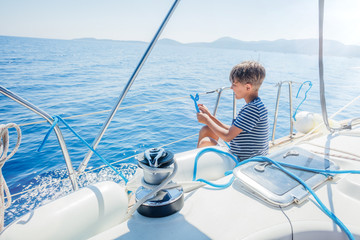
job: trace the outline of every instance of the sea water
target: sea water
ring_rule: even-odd
[[[266,67],[267,75],[260,91],[260,96],[268,108],[272,130],[278,82],[289,81],[294,82],[292,93],[294,111],[306,96],[304,103],[299,107],[299,111],[303,110],[320,113],[318,59],[313,55],[290,54],[270,52],[247,51],[232,49],[189,47],[185,45],[174,45],[158,44],[153,50],[116,114],[97,148],[98,153],[127,177],[133,174],[136,169],[134,156],[150,148],[163,146],[167,150],[177,153],[193,149],[196,145],[198,131],[202,125],[197,122],[194,104],[189,95],[199,93],[200,97],[199,103],[203,103],[212,111],[217,97],[216,93],[202,94],[220,88],[229,86],[229,72],[234,65],[245,60],[255,60],[260,62]],[[59,115],[89,144],[93,142],[119,97],[147,47],[149,43],[100,40],[58,40],[25,38],[0,36],[0,83],[4,87],[40,108],[52,116]],[[12,205],[5,213],[5,224],[9,224],[13,220],[36,207],[73,191],[67,176],[66,166],[55,134],[51,133],[42,150],[37,151],[50,126],[40,117],[7,97],[0,95],[0,124],[15,123],[21,126],[22,139],[19,151],[1,168],[12,195]],[[325,71],[324,75],[326,84],[327,110],[330,116],[360,94],[360,58],[353,58],[325,56]],[[81,186],[105,180],[121,182],[121,178],[109,168],[103,167],[104,163],[95,154],[91,159],[85,172],[78,180]],[[289,134],[289,92],[287,82],[281,89],[280,106],[275,138],[281,137]],[[74,168],[78,168],[88,150],[64,125],[60,124]],[[216,117],[230,125],[232,118],[232,91],[223,91]],[[335,120],[349,119],[360,116],[360,104],[358,100],[336,116]],[[10,128],[10,149],[16,144],[16,131]],[[296,98],[301,82],[311,81],[313,86],[305,96],[309,84],[304,85]],[[237,103],[237,111],[245,102],[240,99]]]

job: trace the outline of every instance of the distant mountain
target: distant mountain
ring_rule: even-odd
[[[93,38],[77,38],[72,40],[79,41],[96,41],[99,39]]]
[[[161,39],[157,42],[160,44],[173,45],[183,45],[183,44],[177,41],[171,39],[163,38],[165,39]]]
[[[112,42],[119,42],[136,43],[140,43],[145,44],[147,43],[142,41],[128,40],[119,40],[105,39],[89,38],[75,38],[77,39],[73,39],[69,41],[89,41],[87,42],[95,41]]]
[[[212,42],[181,43],[175,40],[163,38],[158,41],[158,44],[164,45],[175,46],[200,47],[211,48],[237,49],[250,51],[265,52],[272,52],[291,53],[313,55],[318,55],[318,39],[302,39],[292,40],[280,39],[272,41],[268,41],[264,40],[260,41],[243,41],[228,37],[224,37]],[[324,55],[354,57],[360,57],[360,46],[356,45],[346,45],[340,42],[332,40],[324,40]],[[63,41],[104,41],[123,42],[134,43],[149,44],[141,41],[129,41],[90,38],[78,38],[80,39],[66,40]],[[27,37],[0,36],[0,39],[29,38]]]
[[[318,54],[318,39],[308,39],[288,40],[282,39],[271,41],[243,41],[228,37],[224,37],[212,42],[201,42],[182,44],[191,47],[223,48],[228,49],[236,49],[254,51],[276,52],[287,53],[310,54],[308,55]],[[324,40],[323,46],[325,55],[339,56],[356,57],[360,57],[360,46],[352,45],[345,45],[339,42],[331,40]],[[162,44],[181,45],[182,43],[169,39],[163,39],[158,42]]]

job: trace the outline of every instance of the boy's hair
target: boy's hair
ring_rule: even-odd
[[[234,66],[230,73],[229,79],[232,83],[235,81],[245,84],[247,83],[251,84],[254,87],[255,91],[259,89],[265,77],[266,73],[265,69],[260,63],[253,61],[245,61],[235,66]]]

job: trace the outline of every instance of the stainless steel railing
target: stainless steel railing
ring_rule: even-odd
[[[291,81],[281,81],[276,84],[276,87],[278,87],[276,102],[274,118],[274,122],[272,132],[272,136],[271,140],[273,144],[275,139],[276,128],[278,116],[281,91],[283,84],[288,84],[289,102],[289,138],[293,138],[294,134],[293,127],[293,120],[292,116],[293,114],[292,91],[292,85],[295,84],[300,84],[302,83]],[[228,90],[232,88],[229,87],[223,87],[207,93],[210,93],[217,92],[218,94],[214,109],[213,115],[215,116],[219,105],[220,99],[224,90]],[[233,97],[233,119],[235,119],[237,115],[235,94]]]
[[[1,86],[0,87],[0,93],[19,103],[20,104],[25,107],[44,118],[46,121],[50,123],[51,126],[54,121],[53,118],[47,113],[31,103],[12,92],[5,88]],[[59,127],[55,126],[54,130],[55,132],[61,148],[63,156],[65,160],[70,180],[72,184],[73,189],[76,190],[78,189],[78,186],[76,178],[76,174],[73,168],[71,160],[61,131]]]
[[[272,136],[271,140],[273,144],[275,139],[276,128],[278,116],[281,91],[283,84],[288,84],[289,104],[289,138],[293,138],[294,134],[293,125],[293,117],[292,119],[293,112],[292,91],[292,85],[295,84],[303,84],[299,82],[289,81],[281,81],[276,84],[276,87],[278,87],[276,102],[274,118],[274,122],[272,132]],[[218,94],[214,109],[213,115],[215,116],[216,115],[220,100],[223,91],[231,89],[230,87],[223,87],[207,93],[212,93],[217,92]],[[236,101],[235,96],[234,94],[233,101],[233,119],[235,119],[237,115],[236,106]]]
[[[207,92],[205,93],[207,94],[216,92],[218,93],[216,101],[214,108],[213,115],[216,116],[217,111],[220,101],[222,94],[224,90],[229,90],[232,88],[228,87],[222,87],[213,91]],[[233,119],[235,119],[237,115],[236,108],[236,99],[234,93],[233,96]]]
[[[281,91],[282,85],[284,84],[288,84],[289,98],[289,125],[290,123],[289,130],[289,137],[290,139],[293,138],[294,134],[293,129],[293,119],[292,117],[293,113],[292,108],[293,110],[292,101],[292,84],[302,84],[298,82],[288,81],[281,81],[276,84],[276,87],[278,87],[276,102],[274,117],[274,122],[273,126],[271,142],[274,143],[275,139],[276,128],[278,116],[279,106]]]

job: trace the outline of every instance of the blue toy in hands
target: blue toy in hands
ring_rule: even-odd
[[[199,96],[197,93],[194,98],[194,96],[190,94],[190,96],[194,102],[195,106],[197,112],[199,113],[200,111],[198,107],[197,101],[199,100]]]

